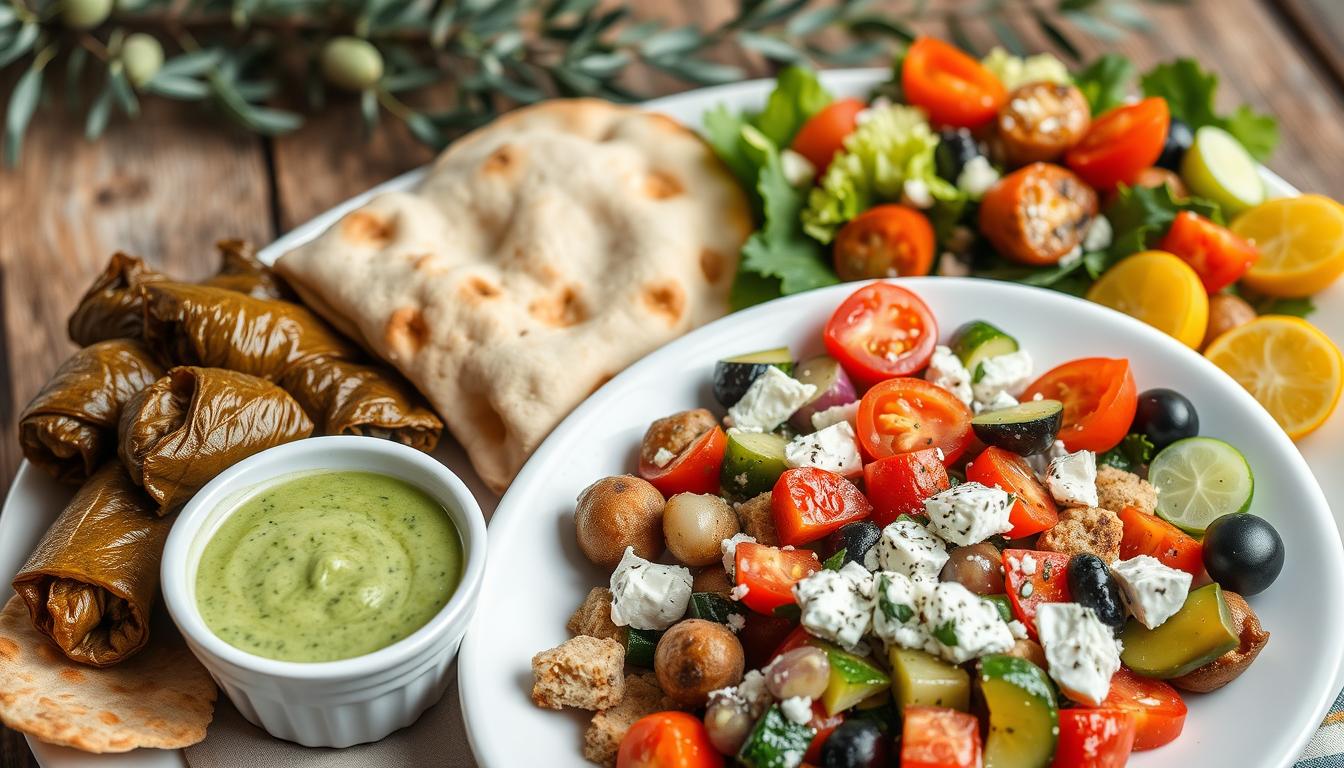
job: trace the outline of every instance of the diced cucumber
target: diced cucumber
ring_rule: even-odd
[[[911,706],[929,706],[950,708],[962,711],[969,711],[970,683],[969,676],[965,669],[948,663],[926,652],[893,646],[889,649],[892,683],[892,694],[899,709]]]
[[[737,761],[746,768],[795,768],[800,765],[809,746],[816,733],[815,729],[807,725],[794,723],[785,716],[777,703],[771,706],[755,725],[737,754]]]
[[[1015,619],[1013,614],[1008,596],[1004,594],[982,596],[982,599],[993,604],[1001,617],[1005,622],[1009,622]]]
[[[720,594],[711,592],[698,592],[691,595],[689,611],[691,617],[716,622],[722,624],[728,624],[730,615],[735,614],[742,615],[742,610],[738,604]]]
[[[880,669],[868,660],[843,650],[829,643],[811,637],[807,643],[826,651],[830,664],[830,679],[821,699],[828,713],[832,715],[846,710],[891,685],[890,678]]]
[[[987,322],[978,320],[968,322],[960,327],[954,332],[950,346],[952,350],[962,361],[968,370],[974,372],[980,363],[986,359],[1018,351],[1019,345],[1015,338]]]
[[[1063,406],[1060,401],[1048,399],[1030,400],[1011,407],[980,413],[972,418],[972,428],[977,438],[986,443],[1024,456],[1043,453],[1052,446],[1062,426]]]
[[[1177,441],[1161,451],[1150,463],[1148,479],[1158,490],[1156,511],[1159,516],[1189,532],[1200,536],[1215,519],[1225,514],[1248,511],[1254,492],[1254,477],[1248,462],[1236,448],[1221,440],[1205,437],[1193,437]]]
[[[1193,671],[1239,645],[1239,637],[1232,621],[1229,607],[1219,585],[1213,583],[1190,592],[1182,608],[1158,628],[1150,630],[1131,618],[1120,637],[1124,647],[1120,659],[1139,675],[1164,679],[1178,677]]]
[[[990,655],[979,660],[977,667],[979,689],[989,714],[989,728],[984,750],[984,768],[1045,768],[1051,764],[1058,738],[1058,706],[1054,689],[1044,671],[1025,659],[1006,655]]]
[[[1216,202],[1222,206],[1224,214],[1229,218],[1262,202],[1265,197],[1265,189],[1255,161],[1235,137],[1221,128],[1214,126],[1204,126],[1195,131],[1193,143],[1181,162],[1181,175],[1193,194]]]
[[[654,668],[654,657],[657,645],[663,633],[655,630],[643,630],[631,628],[627,628],[626,641],[625,664],[650,669]]]
[[[712,381],[712,387],[715,398],[726,408],[736,404],[755,380],[764,373],[767,367],[777,367],[785,373],[791,373],[793,366],[792,354],[788,348],[782,347],[763,351],[726,358],[716,363]]]
[[[787,441],[783,436],[771,433],[751,433],[734,431],[729,433],[725,457],[722,465],[720,482],[727,495],[738,500],[746,500],[771,489],[787,467],[784,454]]]

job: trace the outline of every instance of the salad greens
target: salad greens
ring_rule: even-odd
[[[1174,118],[1184,121],[1194,130],[1207,125],[1214,125],[1230,132],[1257,161],[1262,161],[1270,155],[1277,144],[1279,136],[1276,122],[1272,117],[1257,113],[1245,105],[1240,106],[1230,115],[1218,116],[1214,108],[1214,99],[1218,83],[1218,76],[1205,70],[1193,59],[1183,58],[1154,68],[1141,78],[1141,86],[1145,96],[1160,96],[1166,100]]]
[[[983,66],[995,75],[1007,90],[1011,91],[1023,85],[1034,82],[1045,82],[1068,83],[1071,79],[1066,65],[1056,57],[1048,53],[1043,53],[1027,57],[1021,57],[1013,55],[996,46],[982,61]]]
[[[1132,63],[1121,55],[1112,53],[1101,56],[1073,77],[1074,83],[1088,100],[1093,115],[1098,115],[1125,102],[1135,74],[1135,69]]]

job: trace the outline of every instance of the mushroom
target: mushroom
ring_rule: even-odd
[[[596,565],[612,570],[619,564],[627,547],[633,547],[636,554],[648,560],[656,559],[664,549],[662,522],[664,503],[663,496],[647,481],[629,474],[604,478],[592,484],[580,494],[575,514],[577,541],[585,556]]]

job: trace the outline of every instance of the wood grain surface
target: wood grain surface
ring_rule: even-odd
[[[354,108],[314,120],[294,135],[266,141],[206,122],[171,104],[146,99],[144,118],[133,124],[115,122],[100,143],[85,142],[81,122],[53,102],[37,113],[20,168],[0,170],[0,436],[0,495],[7,491],[21,458],[14,435],[18,413],[70,350],[64,323],[75,302],[114,250],[129,250],[171,274],[191,279],[215,268],[214,240],[235,235],[263,243],[347,197],[431,159],[399,126],[388,125],[366,141]],[[1193,56],[1223,77],[1221,100],[1226,107],[1244,102],[1277,116],[1284,140],[1269,165],[1298,186],[1344,199],[1344,49],[1344,3],[1339,0],[1194,0],[1187,6],[1149,7],[1152,28],[1107,44],[1079,35],[1085,59],[1111,47],[1131,57],[1141,68],[1177,56]],[[708,23],[728,10],[723,3],[637,0],[636,15],[682,23]],[[0,767],[36,766],[21,735],[0,729]],[[627,84],[654,95],[683,89],[684,83],[637,70]],[[726,47],[716,57],[742,66],[754,76],[768,75],[771,69],[759,57]],[[1010,24],[1029,48],[1053,49],[1028,18]],[[995,38],[987,22],[973,22],[965,28],[972,41],[987,48]],[[931,20],[920,31],[943,35],[940,23]]]

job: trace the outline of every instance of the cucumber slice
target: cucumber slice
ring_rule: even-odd
[[[713,394],[718,402],[726,408],[736,404],[755,380],[769,367],[776,367],[787,374],[792,372],[793,364],[791,352],[787,347],[781,347],[727,358],[716,362],[712,383]]]
[[[1015,617],[1012,612],[1010,601],[1006,594],[984,595],[982,599],[994,605],[994,606],[1005,623],[1013,621]]]
[[[1193,437],[1177,441],[1160,452],[1150,463],[1148,480],[1158,489],[1157,515],[1194,535],[1202,535],[1207,526],[1224,514],[1244,512],[1249,508],[1254,492],[1254,478],[1249,464],[1236,448],[1221,440],[1205,437]]]
[[[1193,671],[1239,646],[1239,638],[1232,621],[1229,607],[1218,584],[1213,583],[1190,592],[1182,608],[1159,627],[1150,630],[1132,618],[1120,636],[1124,649],[1121,655],[1122,662],[1140,675],[1163,679],[1178,677]]]
[[[663,633],[655,630],[641,630],[627,627],[625,663],[634,666],[653,669],[656,647]]]
[[[1015,406],[981,413],[972,418],[972,427],[975,434],[982,442],[1025,456],[1046,452],[1052,445],[1062,426],[1063,406],[1060,401],[1047,399],[1026,401]]]
[[[733,431],[728,433],[728,441],[720,479],[721,485],[729,496],[737,500],[746,500],[771,489],[787,467],[784,454],[787,438],[773,433],[750,433]]]
[[[711,592],[698,592],[691,595],[689,611],[691,617],[711,621],[722,624],[728,624],[730,615],[743,613],[738,604],[720,594]]]
[[[785,716],[778,704],[770,707],[752,729],[736,756],[738,763],[747,768],[797,768],[817,732],[811,726],[794,723]]]
[[[846,710],[875,694],[890,687],[892,681],[884,672],[867,659],[845,651],[829,643],[812,638],[807,643],[826,651],[830,665],[830,676],[827,687],[821,698],[828,714],[833,715]]]
[[[1181,176],[1194,194],[1217,202],[1229,218],[1262,202],[1265,197],[1265,190],[1254,159],[1230,133],[1215,126],[1204,126],[1195,131],[1193,143],[1181,163]]]
[[[1015,338],[987,322],[978,320],[966,323],[955,331],[950,346],[953,352],[960,358],[967,369],[974,372],[979,364],[986,359],[1018,351],[1019,345]]]
[[[1043,768],[1051,764],[1058,737],[1058,707],[1054,689],[1044,671],[1025,659],[1004,655],[992,655],[982,658],[977,665],[980,693],[989,712],[989,728],[984,750],[984,768]]]
[[[969,710],[970,680],[965,669],[948,663],[926,652],[893,646],[888,650],[892,680],[892,693],[899,710],[911,706],[929,706],[950,708],[965,712]]]

